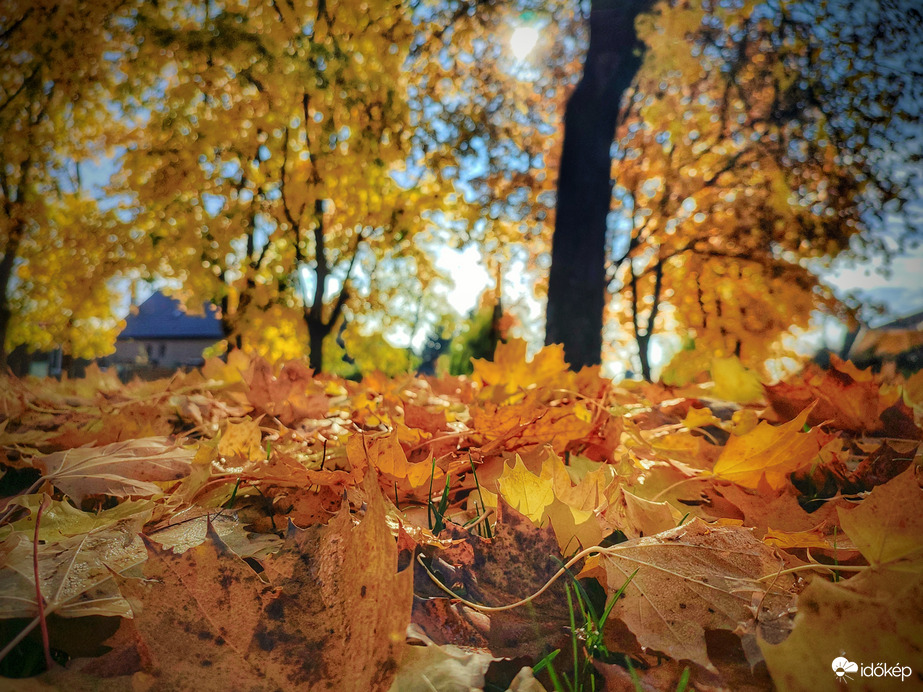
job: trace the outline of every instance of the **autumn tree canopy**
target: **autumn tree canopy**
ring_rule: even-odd
[[[888,218],[909,209],[918,182],[909,171],[920,155],[912,135],[920,105],[905,91],[912,88],[914,64],[882,63],[883,53],[910,53],[912,36],[919,34],[919,16],[911,13],[909,25],[897,8],[864,7],[868,21],[846,30],[844,4],[812,5],[769,2],[733,6],[716,3],[662,3],[638,19],[639,32],[647,49],[613,145],[614,207],[623,221],[609,228],[609,271],[591,280],[600,256],[584,252],[578,256],[591,264],[574,285],[598,288],[611,280],[619,296],[612,307],[622,325],[637,341],[643,375],[650,377],[648,351],[651,335],[670,318],[672,325],[692,334],[706,351],[742,356],[751,363],[762,362],[792,325],[805,327],[817,307],[839,313],[843,307],[817,277],[818,265],[846,252],[885,251]],[[891,242],[900,247],[918,230],[907,213]],[[602,323],[583,326],[573,338],[550,330],[550,340],[587,339]],[[608,232],[600,220],[583,223],[583,234]],[[549,330],[558,324],[549,301]]]
[[[920,155],[911,131],[919,111],[913,60],[882,60],[880,55],[907,55],[919,14],[859,3],[865,21],[844,24],[845,5],[778,2],[456,3],[188,2],[6,5],[2,19],[3,255],[0,264],[0,326],[5,350],[20,344],[90,356],[110,350],[127,278],[162,281],[194,312],[207,300],[219,305],[228,344],[276,358],[308,354],[315,369],[335,367],[352,345],[370,365],[382,334],[420,335],[445,320],[435,259],[443,247],[476,244],[494,277],[526,255],[540,301],[549,264],[547,341],[562,342],[574,366],[595,362],[617,339],[601,332],[606,315],[637,343],[642,373],[650,377],[648,347],[656,330],[680,329],[703,349],[757,363],[776,351],[780,336],[821,308],[842,315],[843,306],[818,278],[817,267],[844,253],[880,252],[902,246],[892,229],[917,188],[911,165]],[[530,22],[539,28],[538,43],[529,59],[514,58],[507,45],[513,26]],[[400,369],[413,361],[389,352],[386,360]],[[115,172],[103,190],[97,178]]]
[[[91,357],[110,348],[118,325],[112,315],[118,297],[110,278],[131,271],[138,235],[121,224],[97,198],[83,178],[83,169],[119,142],[122,132],[113,108],[117,79],[108,62],[107,53],[123,47],[128,39],[124,32],[125,6],[122,2],[67,3],[61,2],[4,2],[0,14],[0,254],[0,367],[5,368],[8,350],[23,343],[36,350],[61,346],[74,355]]]

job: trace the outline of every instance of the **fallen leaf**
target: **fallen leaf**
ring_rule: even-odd
[[[154,505],[150,500],[127,501],[109,509],[96,512],[83,512],[66,501],[53,500],[42,513],[38,536],[39,540],[47,544],[59,542],[63,539],[89,533],[115,524],[134,515],[141,525],[150,518]],[[6,538],[11,532],[18,531],[29,537],[34,535],[35,520],[39,507],[46,496],[42,494],[31,494],[14,499],[10,504],[25,507],[30,515],[0,529],[0,539]]]
[[[110,526],[48,544],[39,545],[38,556],[41,591],[46,604],[44,610],[46,615],[56,613],[64,617],[77,617],[95,615],[128,617],[132,613],[128,603],[121,595],[113,579],[113,573],[122,573],[144,562],[147,557],[142,541],[137,533],[141,523],[136,519],[127,519]],[[33,541],[21,533],[13,533],[0,546],[0,618],[36,618],[38,610],[33,564]]]
[[[484,675],[494,658],[486,653],[464,649],[458,646],[429,644],[425,646],[406,646],[402,658],[401,664],[390,688],[391,692],[431,692],[435,690],[442,692],[477,690],[484,689]]]
[[[690,660],[714,671],[707,652],[705,630],[742,630],[748,625],[777,627],[788,619],[798,593],[798,580],[790,573],[769,581],[760,581],[761,577],[779,572],[785,565],[777,553],[755,538],[750,530],[734,526],[712,527],[696,519],[689,523],[654,536],[636,539],[608,548],[601,561],[605,568],[609,594],[616,592],[637,569],[622,598],[613,608],[612,616],[623,621],[634,634],[641,645],[664,653],[672,658]]]
[[[617,486],[613,498],[603,513],[604,522],[610,530],[619,530],[629,538],[636,538],[653,535],[676,527],[682,517],[673,506],[665,502],[656,502],[639,497],[630,492],[623,486]]]
[[[833,583],[823,579],[814,579],[799,597],[793,629],[786,640],[774,645],[763,641],[759,644],[775,685],[782,690],[832,691],[846,689],[879,690],[905,690],[923,687],[923,646],[920,639],[920,624],[923,620],[923,564],[918,559],[915,570],[867,570],[850,579]],[[841,657],[862,665],[907,666],[907,676],[882,678],[864,675],[859,669],[847,673],[848,679],[841,679],[833,670],[832,662]]]
[[[879,565],[916,556],[923,552],[923,492],[917,480],[915,468],[911,467],[890,481],[873,489],[865,499],[852,509],[837,508],[840,525],[870,564]]]
[[[447,535],[453,539],[451,548],[436,553],[451,562],[453,556],[459,561],[451,584],[460,584],[468,594],[468,599],[484,605],[495,606],[507,605],[532,594],[558,571],[561,565],[557,541],[551,527],[539,528],[500,498],[494,538],[486,540],[452,525],[447,526]],[[538,656],[568,642],[564,629],[569,623],[568,614],[559,607],[566,602],[563,582],[559,579],[544,593],[526,606],[511,610],[491,613],[488,640],[490,652],[499,657]]]
[[[513,393],[520,389],[527,389],[533,386],[545,386],[568,372],[568,366],[564,359],[563,346],[559,344],[546,346],[539,351],[531,360],[527,361],[527,344],[525,340],[513,338],[505,343],[498,343],[492,361],[477,359],[471,360],[474,370],[472,378],[485,385],[494,385],[502,387],[507,393]]]
[[[247,656],[260,662],[261,669],[285,689],[387,690],[396,674],[404,649],[405,632],[410,620],[414,570],[397,571],[397,547],[385,520],[385,505],[373,473],[364,483],[369,502],[363,519],[356,526],[346,507],[325,526],[301,530],[291,527],[284,549],[266,561],[266,573],[284,575],[278,582],[281,591],[266,607]]]
[[[149,497],[161,493],[163,489],[155,483],[181,479],[190,473],[195,452],[185,449],[164,436],[129,440],[98,447],[81,447],[36,457],[34,464],[43,471],[44,478],[79,504],[87,495],[109,495],[117,497]]]
[[[274,534],[257,534],[246,531],[234,512],[225,512],[220,514],[204,513],[199,516],[187,517],[181,514],[174,516],[175,523],[151,532],[148,537],[165,549],[169,549],[178,554],[183,553],[203,543],[209,534],[209,528],[235,554],[244,558],[255,557],[260,558],[278,550],[283,540]]]
[[[234,554],[212,530],[205,542],[178,555],[147,541],[148,558],[144,570],[145,579],[121,579],[120,589],[131,604],[134,618],[123,625],[131,635],[118,638],[123,644],[104,656],[97,665],[105,665],[107,659],[133,658],[138,660],[140,672],[152,677],[155,689],[177,689],[220,690],[232,687],[255,690],[278,689],[282,681],[267,677],[261,660],[251,660],[247,654],[264,602],[272,597],[271,590],[241,558]]]
[[[714,465],[713,473],[716,478],[729,480],[747,488],[757,488],[763,478],[774,491],[784,487],[789,474],[813,462],[821,447],[819,440],[819,430],[813,429],[808,432],[801,432],[811,411],[807,409],[789,422],[775,427],[763,421],[753,430],[742,436],[731,436]]]
[[[385,434],[357,434],[350,437],[347,443],[347,456],[354,469],[369,465],[377,469],[389,483],[396,482],[406,486],[411,491],[418,491],[429,487],[432,479],[432,487],[441,489],[445,481],[445,472],[438,467],[434,468],[431,460],[420,461],[412,463],[408,461],[395,432]]]
[[[824,534],[820,531],[808,531],[788,532],[770,529],[765,534],[763,541],[768,545],[786,550],[799,549],[808,549],[813,548],[825,550],[834,548],[826,539]]]
[[[711,373],[715,386],[712,393],[715,398],[745,404],[763,400],[764,392],[760,378],[756,372],[744,366],[736,356],[725,358],[715,358],[711,364]]]
[[[500,493],[511,507],[530,519],[536,526],[540,525],[546,508],[554,502],[555,497],[550,475],[538,476],[530,472],[525,466],[521,458],[517,454],[513,467],[505,466],[503,472],[497,481],[499,486]]]
[[[254,461],[265,458],[266,454],[262,447],[262,436],[258,422],[248,418],[238,423],[228,422],[222,434],[217,447],[218,454],[225,457],[240,457],[246,460]]]

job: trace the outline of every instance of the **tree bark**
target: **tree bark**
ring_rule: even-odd
[[[641,64],[643,46],[639,43],[634,26],[636,17],[651,6],[651,0],[593,0],[591,4],[589,44],[582,79],[568,101],[564,121],[564,136],[557,192],[557,205],[547,303],[546,344],[563,343],[566,360],[574,370],[601,362],[603,317],[607,290],[606,265],[606,233],[612,193],[610,150],[618,120],[622,96],[631,84]]]
[[[10,297],[14,265],[25,230],[25,224],[18,220],[11,231],[0,264],[0,372],[6,372],[8,361],[8,355],[6,347],[6,339],[9,329],[12,316],[12,311],[10,305]]]

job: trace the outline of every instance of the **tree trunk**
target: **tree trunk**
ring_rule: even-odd
[[[14,265],[24,233],[25,228],[23,222],[17,222],[10,233],[0,265],[0,373],[6,373],[8,358],[8,353],[6,347],[6,339],[11,321],[12,313],[9,301]]]
[[[309,367],[313,370],[315,374],[322,372],[323,362],[323,341],[330,331],[330,325],[325,324],[321,321],[315,320],[306,314],[305,318],[305,322],[308,332],[310,350],[309,357]]]
[[[601,362],[603,316],[606,300],[606,233],[612,193],[610,150],[616,129],[622,96],[632,82],[641,64],[641,48],[634,27],[636,17],[651,6],[651,0],[593,0],[591,5],[589,45],[580,82],[568,101],[564,121],[564,136],[557,192],[557,204],[547,305],[546,344],[563,343],[567,361],[574,370]]]

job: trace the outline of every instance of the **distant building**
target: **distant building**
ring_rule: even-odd
[[[877,371],[897,370],[906,374],[915,372],[923,369],[923,311],[893,321],[875,328],[862,327],[851,335],[851,343],[847,342],[846,357],[862,368],[871,366]]]
[[[202,351],[225,337],[217,309],[211,304],[206,305],[204,315],[198,316],[186,313],[178,301],[157,291],[126,318],[126,326],[116,339],[116,353],[106,358],[107,364],[116,366],[123,375],[161,374],[178,369],[201,366],[204,361]]]

